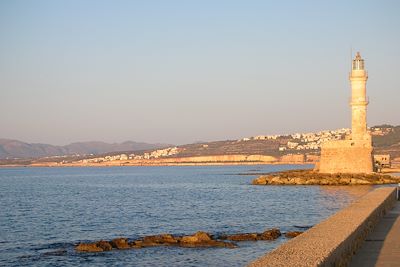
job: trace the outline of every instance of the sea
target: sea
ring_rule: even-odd
[[[253,186],[250,182],[260,174],[277,171],[313,167],[301,165],[245,165],[241,166],[207,166],[115,167],[0,168],[0,266],[220,266],[244,266],[288,240],[283,236],[274,241],[238,242],[238,248],[201,248],[155,247],[139,249],[120,250],[98,253],[78,253],[73,247],[80,242],[91,242],[122,237],[136,239],[144,236],[165,233],[180,235],[203,231],[213,234],[259,232],[272,228],[279,228],[281,232],[306,230],[371,190],[371,186]]]

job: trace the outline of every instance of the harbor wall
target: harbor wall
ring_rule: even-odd
[[[285,243],[274,250],[261,257],[248,265],[252,267],[267,266],[346,266],[351,258],[364,241],[368,233],[370,233],[383,215],[392,208],[396,200],[396,187],[381,187],[365,195],[347,207],[341,210],[297,237]]]

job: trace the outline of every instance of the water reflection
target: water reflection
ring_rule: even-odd
[[[320,187],[322,195],[323,194],[325,194],[337,198],[335,197],[341,196],[345,194],[352,197],[358,198],[373,190],[373,186],[371,185],[360,185],[358,186],[322,186]]]
[[[361,185],[359,186],[320,186],[320,192],[321,196],[318,200],[318,205],[328,211],[334,212],[334,207],[338,206],[345,207],[351,204],[351,203],[369,192],[375,188],[370,185]]]

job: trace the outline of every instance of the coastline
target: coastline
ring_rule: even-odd
[[[248,165],[306,165],[313,165],[313,163],[285,162],[276,162],[272,163],[262,162],[203,162],[199,163],[191,162],[183,162],[179,163],[137,163],[103,164],[69,164],[47,163],[41,163],[18,165],[0,165],[0,168],[4,168],[27,167],[112,167],[133,166],[166,166],[225,166]]]
[[[0,165],[0,167],[101,167],[124,166],[210,166],[233,165],[283,165],[288,164],[305,165],[316,164],[312,161],[307,161],[297,155],[284,156],[279,158],[265,155],[245,155],[239,154],[237,155],[225,155],[205,156],[183,157],[170,158],[150,159],[133,159],[121,160],[97,161],[90,159],[86,159],[68,162],[45,161],[37,162],[33,161],[29,164],[8,164]]]
[[[28,164],[8,164],[0,165],[0,169],[3,168],[17,168],[22,167],[26,168],[31,167],[111,167],[134,166],[154,167],[161,166],[221,166],[258,165],[315,165],[315,162],[284,161],[269,162],[257,161],[243,161],[205,162],[191,162],[187,161],[175,162],[158,162],[154,161],[138,162],[128,162],[110,161],[112,162],[92,163],[66,163],[48,162]],[[386,168],[382,170],[381,174],[400,174],[400,168]]]

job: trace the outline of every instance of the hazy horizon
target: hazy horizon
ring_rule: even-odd
[[[132,140],[110,141],[106,141],[93,139],[83,140],[77,140],[66,143],[59,143],[59,144],[47,142],[30,142],[25,140],[19,139],[14,138],[0,137],[0,139],[7,140],[12,140],[19,141],[31,144],[45,144],[57,146],[67,146],[75,143],[96,142],[101,142],[111,144],[120,144],[126,142],[145,143],[152,144],[175,145],[179,146],[181,145],[185,145],[197,143],[214,142],[223,141],[236,140],[248,137],[254,137],[259,134],[252,134],[254,135],[242,136],[235,138],[230,138],[232,139],[227,138],[207,140],[195,140],[191,142],[183,143],[171,143],[153,142],[149,142],[138,140]],[[293,131],[295,132],[277,133],[264,133],[264,135],[276,135],[274,134],[283,135],[289,135],[299,133],[307,133],[312,131]],[[398,126],[400,125],[395,125],[388,123],[382,123],[375,125],[370,125],[372,126],[387,125]],[[335,129],[320,129],[313,132],[317,132],[327,130],[338,130],[342,128],[337,128]],[[344,128],[351,128],[349,127],[341,127]]]
[[[16,1],[0,1],[0,138],[15,139],[31,143],[44,143],[60,145],[83,141],[121,142],[129,140],[139,142],[181,144],[203,141],[234,139],[262,134],[280,134],[350,127],[350,87],[348,79],[352,52],[360,51],[369,73],[367,91],[370,101],[368,108],[368,125],[387,124],[400,125],[400,107],[398,101],[400,82],[397,78],[400,41],[400,3],[395,1],[336,1],[331,3],[311,1],[198,1]]]

